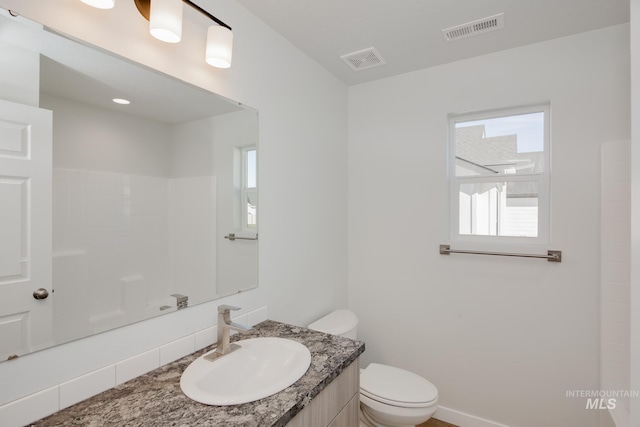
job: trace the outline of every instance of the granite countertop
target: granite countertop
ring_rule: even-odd
[[[32,424],[34,426],[87,426],[91,427],[112,426],[160,426],[164,427],[219,426],[250,427],[284,426],[364,351],[364,343],[274,321],[268,320],[255,326],[251,330],[232,336],[232,341],[260,337],[281,337],[291,339],[307,345],[312,357],[311,364],[304,376],[291,386],[274,395],[254,402],[231,406],[208,406],[191,400],[182,393],[179,383],[181,374],[192,361],[216,346],[208,347],[79,403]]]

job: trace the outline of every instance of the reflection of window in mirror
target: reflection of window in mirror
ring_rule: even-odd
[[[257,150],[255,146],[242,148],[242,206],[241,212],[242,218],[242,231],[257,231]]]

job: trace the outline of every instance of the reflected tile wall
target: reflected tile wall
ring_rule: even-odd
[[[76,337],[78,332],[94,332],[109,328],[115,323],[129,322],[144,317],[144,313],[131,311],[131,306],[159,305],[171,292],[169,265],[168,225],[169,179],[164,178],[64,169],[54,169],[53,229],[54,283],[56,306],[54,323],[67,325],[56,329],[59,339]]]
[[[601,390],[629,390],[630,350],[630,239],[631,222],[630,217],[630,142],[614,142],[602,144],[601,173],[601,354]],[[628,418],[628,402],[619,398],[616,407],[611,413],[613,420]]]

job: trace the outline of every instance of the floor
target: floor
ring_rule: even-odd
[[[448,423],[432,418],[425,423],[424,423],[417,426],[415,427],[459,427],[452,424]]]

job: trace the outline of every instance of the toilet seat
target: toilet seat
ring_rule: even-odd
[[[360,391],[361,395],[381,403],[393,406],[407,408],[424,408],[432,406],[437,403],[438,395],[437,388],[427,380],[416,374],[399,368],[375,363],[371,363],[368,367],[361,372],[360,379]]]

